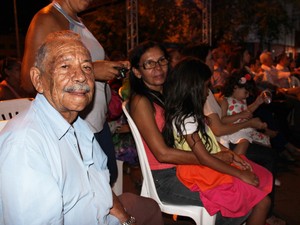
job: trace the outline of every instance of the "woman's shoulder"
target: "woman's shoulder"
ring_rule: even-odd
[[[132,96],[130,100],[130,107],[134,106],[137,107],[144,107],[152,104],[150,103],[149,99],[146,96],[140,95],[137,94],[137,95]]]
[[[150,101],[146,96],[140,95],[136,95],[131,98],[129,104],[131,114],[137,111],[141,113],[152,113],[150,114],[157,112],[155,113],[159,112],[160,114],[164,112],[164,109],[160,106]]]
[[[61,27],[65,29],[68,29],[68,24],[69,24],[67,20],[59,11],[54,8],[52,4],[49,4],[49,5],[43,8],[36,13],[32,20],[33,24],[34,24],[39,27],[53,27],[57,26]]]

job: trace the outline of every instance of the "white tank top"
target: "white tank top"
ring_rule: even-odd
[[[84,111],[80,113],[80,116],[85,119],[94,133],[98,133],[103,129],[103,125],[106,120],[107,106],[106,102],[109,102],[111,97],[111,93],[110,90],[109,85],[106,85],[107,97],[107,101],[105,97],[105,83],[97,81],[95,83],[95,92],[93,101],[90,104]],[[90,52],[93,61],[100,60],[105,60],[105,53],[103,48],[99,42],[80,20],[79,22],[71,18],[61,7],[55,0],[52,4],[53,4],[54,8],[58,10],[62,14],[64,15],[69,22],[69,29],[77,33],[81,36],[81,40]]]

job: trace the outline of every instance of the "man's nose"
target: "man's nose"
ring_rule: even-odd
[[[81,82],[85,82],[86,80],[86,76],[84,72],[81,68],[76,68],[74,71],[73,79],[76,81]]]

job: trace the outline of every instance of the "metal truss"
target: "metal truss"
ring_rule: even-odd
[[[203,0],[202,20],[202,42],[211,45],[212,40],[211,35],[211,0]]]
[[[138,0],[126,0],[126,12],[127,32],[127,53],[132,49],[138,44]]]

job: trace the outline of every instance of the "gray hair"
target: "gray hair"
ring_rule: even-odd
[[[63,30],[65,31],[59,31],[51,33],[47,36],[43,44],[38,48],[37,53],[35,59],[34,66],[38,68],[43,72],[45,72],[45,60],[49,55],[50,50],[70,41],[74,41],[74,40],[82,43],[81,40],[80,35],[72,31],[68,30]]]

